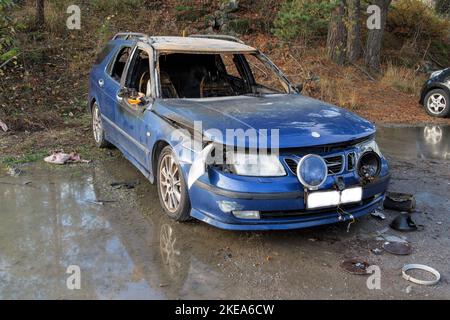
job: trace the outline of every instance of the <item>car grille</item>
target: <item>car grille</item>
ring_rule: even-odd
[[[328,174],[331,175],[339,174],[343,172],[345,166],[344,155],[331,155],[329,156],[323,156],[328,168]],[[291,158],[285,158],[284,160],[286,164],[294,175],[296,175],[297,166],[298,164],[298,160]]]
[[[324,157],[324,159],[327,165],[328,169],[328,174],[331,175],[338,174],[342,172],[343,171],[344,163],[344,156],[342,155],[337,155],[339,156]]]

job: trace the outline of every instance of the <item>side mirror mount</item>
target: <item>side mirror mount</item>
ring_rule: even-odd
[[[294,86],[295,88],[298,92],[299,93],[301,93],[303,89],[303,83],[298,83],[300,84],[297,84]]]
[[[117,95],[117,100],[120,101],[121,101],[125,98],[129,97],[130,90],[129,89],[125,87],[121,87],[118,92]]]

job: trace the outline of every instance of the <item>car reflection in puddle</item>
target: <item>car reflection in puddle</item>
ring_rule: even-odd
[[[2,222],[0,226],[0,299],[160,299],[221,297],[220,276],[208,265],[191,255],[180,247],[171,221],[150,221],[137,212],[125,212],[108,202],[103,205],[91,201],[108,198],[105,194],[102,199],[97,189],[109,189],[104,184],[94,188],[96,167],[71,166],[69,175],[66,167],[56,168],[45,165],[32,165],[24,168],[25,174],[18,177],[0,177],[0,202],[2,206]],[[70,290],[66,284],[68,277],[67,268],[72,265],[80,266],[81,275],[81,289]]]
[[[450,160],[450,126],[434,125],[427,125],[423,127],[378,127],[377,139],[382,150],[388,155],[401,158],[410,159],[416,158],[423,159]]]

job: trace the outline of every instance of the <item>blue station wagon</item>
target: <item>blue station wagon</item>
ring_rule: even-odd
[[[242,230],[268,230],[301,228],[353,220],[371,212],[382,205],[390,178],[387,162],[375,142],[375,126],[347,110],[301,95],[301,85],[293,85],[287,78],[264,54],[233,37],[216,35],[194,35],[187,37],[152,37],[137,33],[118,33],[106,46],[98,56],[90,74],[88,104],[92,116],[93,134],[97,147],[114,146],[157,187],[161,207],[169,217],[178,221],[185,221],[194,218],[223,229]]]

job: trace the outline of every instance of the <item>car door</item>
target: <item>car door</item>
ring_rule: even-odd
[[[118,145],[121,137],[120,133],[117,129],[116,122],[116,115],[119,102],[117,97],[121,86],[120,84],[126,64],[129,59],[132,47],[128,45],[120,45],[115,51],[113,57],[110,62],[106,67],[102,78],[98,80],[102,93],[100,99],[100,103],[104,128],[105,126],[106,139],[116,145]]]
[[[117,97],[118,101],[115,117],[115,123],[121,135],[119,142],[125,152],[132,157],[132,161],[142,170],[143,169],[148,173],[150,158],[149,142],[152,135],[148,123],[148,117],[153,101],[152,77],[153,61],[152,49],[147,46],[141,46],[137,45],[133,49],[124,71],[121,82],[121,88]],[[140,95],[142,104],[133,104],[129,101],[136,100],[136,95]]]

